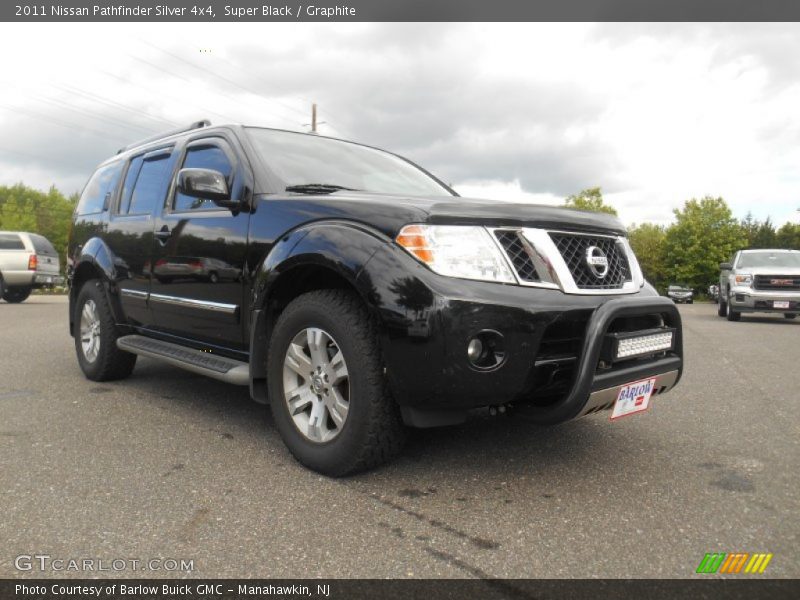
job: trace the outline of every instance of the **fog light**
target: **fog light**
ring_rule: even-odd
[[[474,363],[477,362],[483,353],[483,344],[479,338],[474,338],[468,343],[467,353],[469,360]]]
[[[491,370],[500,367],[506,359],[506,353],[504,348],[503,337],[499,332],[491,330],[483,330],[470,338],[467,347],[467,355],[469,362],[472,367],[482,371]]]
[[[665,331],[641,336],[622,338],[618,340],[616,359],[629,358],[637,356],[651,354],[672,349],[673,345],[673,331]]]

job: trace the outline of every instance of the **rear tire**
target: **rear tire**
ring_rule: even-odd
[[[30,295],[32,288],[28,287],[7,287],[2,292],[2,298],[9,303],[20,303],[25,301]]]
[[[121,333],[117,327],[101,282],[97,280],[89,280],[81,288],[75,305],[74,334],[75,347],[79,365],[87,378],[94,381],[107,381],[121,379],[129,376],[133,370],[137,359],[137,355],[122,351],[117,347],[116,342]]]
[[[791,320],[795,319],[797,315],[792,313],[784,313],[784,318],[787,319]]]
[[[344,290],[322,290],[303,294],[291,302],[281,314],[274,328],[268,354],[267,377],[272,415],[283,441],[298,461],[309,468],[326,475],[338,477],[369,469],[393,459],[400,451],[406,435],[399,408],[389,393],[384,376],[376,325],[357,296]],[[346,386],[333,389],[337,381],[344,383],[346,377]]]

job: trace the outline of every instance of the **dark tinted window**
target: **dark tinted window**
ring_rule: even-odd
[[[104,208],[107,197],[109,201],[117,185],[123,165],[121,161],[104,166],[98,169],[89,181],[82,194],[76,210],[76,214],[83,215],[97,213],[101,212]]]
[[[15,234],[10,234],[0,233],[0,250],[24,250],[25,246],[19,236]]]
[[[38,234],[30,234],[30,238],[33,244],[34,248],[36,254],[42,255],[57,256],[57,253],[50,241]]]
[[[233,168],[225,152],[217,146],[197,146],[188,149],[182,168],[201,168],[215,170],[223,174],[230,186]],[[200,210],[205,210],[217,208],[213,201],[189,196],[176,192],[174,207],[175,211]]]
[[[266,129],[247,128],[249,135],[264,164],[288,186],[299,186],[311,184],[326,184],[371,192],[405,194],[421,196],[451,196],[443,186],[419,168],[399,157],[383,151],[352,143],[318,136]]]
[[[133,192],[133,188],[139,175],[143,161],[143,156],[139,156],[132,159],[125,178],[123,185],[119,208],[118,212],[121,214],[128,214],[129,212],[131,200]]]
[[[154,208],[162,206],[168,188],[168,168],[170,163],[168,154],[161,154],[151,157],[144,157],[131,195],[128,214],[151,214]]]

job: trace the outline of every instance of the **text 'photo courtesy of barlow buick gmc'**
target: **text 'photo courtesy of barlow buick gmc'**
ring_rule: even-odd
[[[274,422],[289,450],[303,465],[328,475],[341,476],[380,465],[400,452],[406,427],[433,427],[462,423],[470,409],[521,410],[535,423],[554,424],[604,411],[611,420],[642,411],[679,381],[683,368],[681,322],[676,306],[645,281],[620,221],[614,216],[554,207],[463,198],[431,174],[400,156],[371,147],[316,135],[237,125],[213,127],[206,121],[125,147],[97,168],[80,197],[69,242],[70,327],[81,369],[89,379],[100,381],[128,377],[139,354],[250,389],[254,401],[270,405]]]
[[[794,250],[739,250],[730,263],[720,263],[721,270],[718,303],[718,314],[730,321],[739,321],[743,313],[762,312],[783,314],[786,319],[795,319],[800,312],[800,251]]]

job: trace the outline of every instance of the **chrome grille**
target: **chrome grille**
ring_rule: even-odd
[[[625,282],[631,279],[630,271],[624,251],[614,238],[588,235],[551,232],[550,236],[556,247],[561,254],[578,288],[589,290],[608,290],[621,288]],[[599,278],[589,267],[586,260],[587,251],[591,246],[595,246],[604,252],[608,261],[608,270],[605,277]]]
[[[517,273],[520,280],[526,282],[534,282],[539,281],[539,276],[519,232],[511,230],[496,230],[495,235],[498,241],[503,248]]]
[[[754,288],[760,290],[783,291],[790,291],[795,292],[800,290],[800,276],[792,275],[755,275]]]

